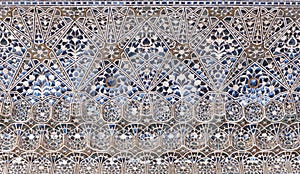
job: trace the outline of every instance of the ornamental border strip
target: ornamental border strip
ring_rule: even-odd
[[[168,1],[164,0],[165,1],[32,1],[28,0],[30,1],[4,1],[0,2],[0,6],[19,6],[17,5],[28,6],[34,5],[43,6],[54,6],[58,5],[69,6],[128,6],[132,7],[139,6],[186,6],[190,7],[195,6],[207,6],[205,7],[214,6],[295,6],[295,5],[300,7],[300,1],[292,1],[294,0],[288,1],[277,0],[273,1],[257,1],[253,0],[245,1],[246,0],[238,1],[171,1],[173,0]]]

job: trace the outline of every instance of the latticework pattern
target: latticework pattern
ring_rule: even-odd
[[[96,173],[128,173],[132,174],[157,173],[185,174],[206,173],[300,173],[300,76],[300,9],[295,6],[183,6],[157,6],[153,5],[119,6],[108,5],[100,6],[14,6],[5,5],[0,10],[0,173],[20,174],[25,173],[47,174]]]

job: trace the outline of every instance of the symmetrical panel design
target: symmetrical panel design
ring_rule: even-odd
[[[299,16],[300,8],[285,6],[184,6],[151,6],[147,5],[131,6],[50,6],[0,6],[0,173],[190,173],[300,173],[300,103],[299,99],[300,85],[299,81],[300,63],[300,23]]]

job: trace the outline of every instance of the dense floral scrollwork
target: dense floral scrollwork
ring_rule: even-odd
[[[137,2],[137,6],[126,4],[130,1],[122,1],[122,6],[118,6],[119,0],[99,5],[91,6],[86,3],[82,6],[77,4],[57,6],[49,3],[45,6],[33,5],[0,5],[0,173],[66,173],[138,173],[190,173],[300,173],[300,94],[299,76],[300,72],[300,12],[298,6],[216,6],[193,6],[188,3],[182,6],[176,4],[188,1],[163,1],[158,3],[172,2],[172,6],[156,6],[153,1]]]

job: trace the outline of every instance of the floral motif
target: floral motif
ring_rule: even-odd
[[[2,3],[0,13],[0,173],[180,173],[300,173],[299,135],[300,108],[299,57],[300,45],[299,9],[297,5],[265,6],[245,5],[256,2],[236,2],[234,6],[224,2],[206,2],[200,6],[193,5],[203,1],[144,1],[140,2],[118,1],[70,2],[33,2],[31,6],[23,2]],[[208,8],[207,3],[215,4]],[[54,3],[64,4],[58,7]]]

